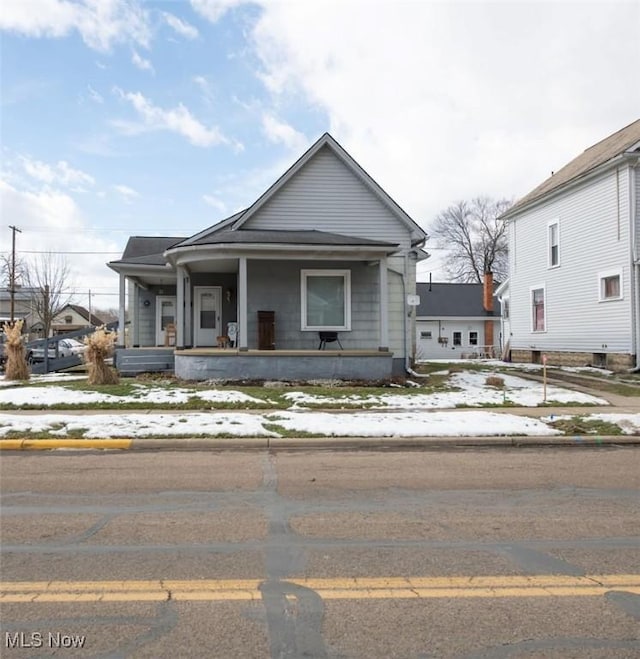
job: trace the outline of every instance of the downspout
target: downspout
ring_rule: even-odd
[[[640,264],[638,254],[636,228],[637,214],[636,179],[638,175],[638,165],[636,161],[636,166],[629,166],[629,175],[628,179],[629,183],[630,232],[632,265],[632,275],[630,283],[631,291],[632,320],[634,327],[634,338],[633,347],[636,357],[636,365],[628,372],[640,372],[640,283],[639,279],[640,275]]]
[[[396,270],[390,267],[387,269],[399,275],[400,275],[403,291],[403,326],[405,370],[410,376],[417,378],[427,378],[430,376],[417,373],[411,368],[409,354],[408,326],[407,321],[407,303],[406,280],[405,275],[407,271],[408,258],[408,254],[404,253],[404,272]]]

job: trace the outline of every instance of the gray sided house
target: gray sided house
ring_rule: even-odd
[[[493,310],[493,284],[490,275],[484,284],[468,283],[417,283],[417,290],[420,300],[416,315],[416,325],[417,359],[422,361],[434,359],[482,358],[499,356],[502,348],[500,318],[500,313]]]
[[[414,319],[406,297],[416,293],[416,262],[429,256],[422,250],[427,235],[344,150],[330,135],[325,134],[279,179],[248,208],[190,237],[131,237],[121,259],[107,264],[120,275],[120,324],[123,328],[127,301],[129,324],[126,336],[121,332],[116,362],[121,373],[168,369],[185,379],[304,379],[314,378],[381,379],[404,373],[414,356]]]
[[[622,370],[638,366],[640,338],[640,119],[591,147],[554,174],[513,206],[503,217],[508,221],[510,272],[508,287],[500,292],[502,301],[508,300],[511,355],[514,361],[539,362],[545,354],[549,363],[564,365],[593,365]]]

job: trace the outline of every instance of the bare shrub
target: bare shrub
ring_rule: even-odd
[[[103,325],[94,332],[86,337],[84,341],[86,348],[83,354],[84,360],[87,366],[88,376],[88,383],[94,385],[113,384],[117,384],[119,380],[116,370],[111,366],[106,363],[106,359],[112,356],[116,339],[117,337],[115,332],[109,332]]]
[[[492,386],[499,389],[503,389],[505,385],[504,378],[497,376],[488,376],[485,381],[485,385]]]
[[[6,339],[7,363],[6,361],[5,377],[10,380],[28,380],[30,376],[29,368],[26,360],[25,349],[22,337],[23,320],[21,319],[3,328]]]

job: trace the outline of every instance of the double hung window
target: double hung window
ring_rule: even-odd
[[[545,296],[545,287],[531,288],[532,323],[532,331],[537,332],[545,331],[546,327]]]

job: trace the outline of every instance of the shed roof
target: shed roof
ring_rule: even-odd
[[[483,284],[473,283],[417,283],[417,293],[420,297],[420,303],[416,310],[417,317],[487,317],[494,316],[493,312],[487,312],[483,306]],[[499,284],[494,281],[494,290]]]

